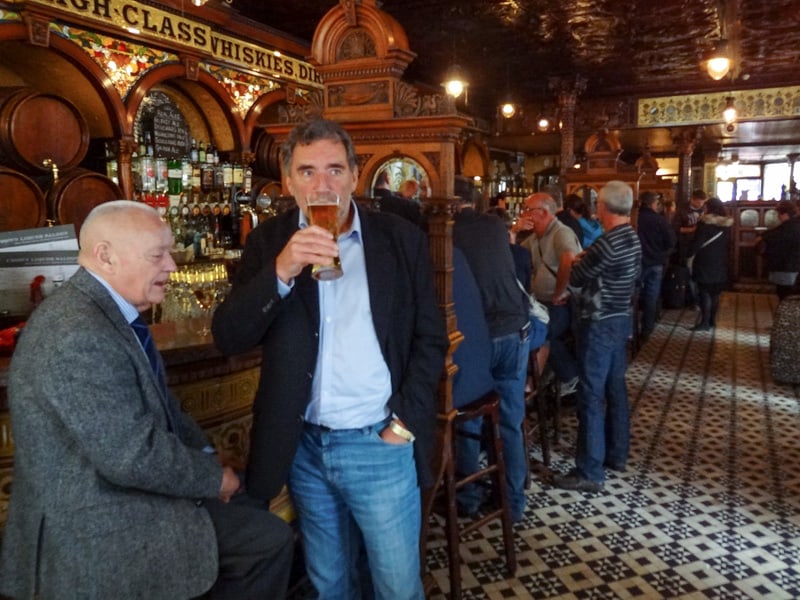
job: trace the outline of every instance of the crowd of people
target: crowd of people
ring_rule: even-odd
[[[16,449],[13,491],[0,559],[0,592],[16,598],[283,598],[287,592],[296,536],[290,526],[269,512],[269,502],[287,484],[292,499],[308,577],[319,598],[422,599],[420,489],[431,484],[436,422],[436,391],[450,340],[436,300],[418,181],[394,192],[381,176],[374,191],[381,210],[367,210],[351,200],[360,178],[355,148],[349,135],[334,121],[317,120],[294,127],[280,150],[284,182],[298,206],[258,226],[249,236],[229,294],[213,316],[214,343],[226,355],[261,347],[262,369],[254,400],[250,450],[244,471],[214,446],[167,389],[163,364],[140,312],[161,301],[174,264],[170,230],[153,210],[137,202],[115,201],[95,207],[80,231],[79,271],[33,312],[9,368],[8,389]],[[500,426],[512,520],[521,520],[526,507],[527,461],[522,432],[529,353],[559,380],[558,394],[575,397],[578,428],[574,468],[552,479],[557,488],[597,493],[603,489],[607,469],[625,470],[630,444],[625,348],[634,326],[649,338],[657,323],[661,281],[669,263],[689,264],[699,310],[696,331],[715,327],[720,294],[728,283],[727,259],[732,221],[723,203],[698,191],[670,224],[661,213],[655,193],[640,194],[636,230],[632,225],[634,190],[622,181],[610,181],[598,192],[595,212],[578,196],[566,197],[553,187],[528,195],[516,221],[499,207],[481,213],[472,190],[462,187],[453,227],[453,292],[457,321],[465,339],[454,355],[453,405],[462,406],[494,388],[501,397]],[[779,204],[780,225],[760,238],[766,263],[781,298],[792,292],[800,267],[800,221],[793,203]],[[338,236],[311,222],[307,197],[316,190],[334,191],[342,200],[337,210]],[[476,485],[459,492],[459,512],[470,517],[494,500]],[[466,474],[478,469],[480,442],[466,437],[457,446],[457,469]],[[340,258],[344,277],[317,282],[310,267]],[[636,297],[641,304],[641,323],[634,323]]]

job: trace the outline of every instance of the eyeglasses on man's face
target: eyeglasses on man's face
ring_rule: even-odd
[[[540,211],[544,212],[546,210],[542,207],[537,206],[533,207],[529,207],[527,206],[523,208],[521,212],[524,214],[533,212]]]

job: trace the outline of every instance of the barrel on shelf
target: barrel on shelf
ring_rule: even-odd
[[[258,138],[254,148],[255,160],[253,166],[253,170],[255,175],[265,176],[277,180],[281,180],[280,159],[280,144],[276,141],[274,137],[266,133],[262,133]]]
[[[61,172],[78,166],[86,155],[89,144],[89,134],[88,125],[78,109],[71,103],[58,95],[40,92],[28,87],[0,87],[0,163],[29,174],[42,174],[51,170],[50,164],[55,164]]]
[[[44,225],[46,218],[46,206],[43,194],[34,181],[25,175],[12,169],[0,166],[0,231],[8,231],[33,228]]]
[[[109,178],[99,173],[85,169],[74,169],[60,177],[48,191],[46,197],[47,208],[51,218],[60,224],[67,224],[71,223],[75,225],[76,234],[79,234],[82,223],[94,207],[105,202],[122,198],[122,193],[118,185]]]
[[[258,197],[262,195],[270,196],[273,200],[281,194],[282,187],[280,181],[270,178],[258,176],[254,176],[252,181],[251,192],[251,199],[253,204],[255,204]]]

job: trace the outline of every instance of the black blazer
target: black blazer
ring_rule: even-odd
[[[265,499],[274,498],[284,484],[302,432],[305,410],[309,402],[318,349],[319,315],[317,282],[310,277],[310,265],[297,277],[292,292],[282,300],[278,294],[275,259],[298,227],[298,213],[297,208],[265,222],[249,235],[231,293],[215,313],[212,328],[216,345],[223,353],[238,353],[261,344],[263,349],[261,375],[253,409],[253,425],[247,473],[247,489],[251,495]],[[370,301],[374,325],[383,356],[391,372],[392,394],[388,402],[390,410],[400,417],[416,437],[415,453],[419,482],[424,488],[432,483],[429,465],[433,446],[436,420],[435,390],[443,368],[448,341],[443,317],[436,303],[427,237],[417,227],[395,216],[360,210]]]

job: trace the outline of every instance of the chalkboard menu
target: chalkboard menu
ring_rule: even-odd
[[[189,152],[191,139],[188,124],[180,111],[173,101],[164,92],[152,91],[148,95],[138,115],[137,132],[142,140],[148,131],[153,142],[155,155],[167,158],[179,158],[188,156]]]

